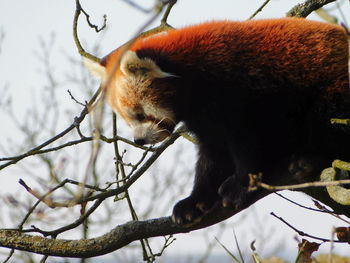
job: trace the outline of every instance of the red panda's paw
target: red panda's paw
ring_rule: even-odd
[[[172,221],[177,224],[184,225],[192,223],[198,219],[213,206],[214,202],[218,200],[215,198],[209,199],[211,198],[204,199],[197,196],[190,195],[190,196],[180,201],[174,206],[172,216]]]
[[[223,207],[232,208],[236,210],[240,210],[248,200],[249,196],[248,189],[242,185],[238,183],[235,176],[230,176],[225,180],[219,188],[218,193],[221,196],[222,200],[222,205]]]

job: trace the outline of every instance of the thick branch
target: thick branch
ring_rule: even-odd
[[[54,256],[83,258],[103,255],[119,249],[134,241],[141,239],[180,233],[185,233],[210,226],[222,221],[230,217],[239,212],[263,197],[268,192],[263,192],[248,204],[238,210],[234,210],[229,208],[224,208],[218,203],[211,211],[203,216],[200,221],[188,226],[181,226],[172,222],[171,218],[167,217],[142,221],[132,221],[116,227],[109,232],[99,237],[83,240],[75,240],[53,239],[46,238],[39,236],[34,236],[26,234],[18,230],[0,230],[0,246],[20,250],[46,255]],[[317,196],[320,197],[320,191],[317,191]],[[347,211],[346,207],[343,212]]]
[[[0,246],[20,250],[46,255],[54,256],[82,258],[100,256],[117,250],[125,246],[134,241],[147,238],[170,235],[180,233],[186,233],[195,230],[202,229],[220,222],[230,217],[246,208],[267,194],[267,192],[261,192],[255,199],[240,208],[235,210],[231,208],[223,208],[221,203],[217,203],[212,209],[196,222],[191,225],[183,226],[173,223],[170,217],[166,217],[142,221],[132,221],[116,227],[109,232],[99,237],[89,239],[77,240],[51,239],[38,236],[34,236],[26,234],[17,230],[8,230],[6,229],[0,230]]]
[[[326,5],[332,2],[334,2],[337,0],[308,0],[303,3],[304,4],[299,4],[294,7],[287,13],[287,17],[307,17],[309,14],[325,5]]]
[[[181,226],[172,222],[170,217],[167,217],[142,221],[132,221],[116,227],[106,234],[95,238],[84,240],[75,240],[53,239],[29,235],[16,230],[0,230],[0,246],[10,248],[46,255],[65,257],[74,257],[81,258],[92,257],[106,254],[123,247],[132,242],[140,239],[179,233],[184,233],[209,226],[217,223],[231,216],[238,211],[222,208],[215,208],[211,213],[204,216],[200,222],[190,226]]]

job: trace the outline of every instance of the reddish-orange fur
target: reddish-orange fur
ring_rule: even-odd
[[[348,71],[349,48],[345,30],[339,26],[302,19],[287,18],[240,22],[211,22],[169,31],[138,39],[130,46],[129,59],[125,61],[125,71],[118,68],[114,76],[115,83],[107,88],[107,96],[113,108],[119,112],[136,131],[148,131],[144,122],[166,124],[149,126],[154,134],[161,130],[170,132],[176,123],[182,120],[197,137],[199,150],[194,187],[190,196],[177,203],[173,212],[174,222],[183,223],[191,222],[219,201],[224,205],[236,207],[248,206],[267,192],[247,192],[249,173],[262,173],[264,182],[275,184],[282,176],[293,182],[317,180],[320,172],[336,158],[342,159],[350,157],[350,131],[330,125],[330,118],[350,118],[350,101]],[[105,58],[102,64],[110,71],[123,53],[121,48]],[[160,70],[165,77],[146,78],[148,69],[144,67],[150,60],[154,71]],[[138,140],[139,144],[159,141],[169,134],[164,133],[155,140]],[[136,113],[145,113],[145,118],[138,118]],[[139,133],[146,138],[151,134]]]
[[[175,30],[171,30],[166,33],[138,40],[132,45],[131,50],[136,51],[143,49],[154,49],[165,54],[170,54],[172,61],[194,61],[199,58],[204,60],[198,63],[216,63],[222,66],[231,64],[233,58],[231,54],[242,48],[246,49],[250,47],[254,51],[255,57],[249,54],[250,60],[243,59],[245,66],[249,67],[248,62],[253,69],[257,64],[264,64],[271,67],[272,73],[275,69],[279,74],[287,76],[293,81],[298,82],[302,79],[304,85],[307,86],[316,81],[322,81],[329,72],[344,72],[344,67],[348,63],[335,63],[341,56],[347,61],[343,53],[348,51],[345,30],[339,26],[326,23],[294,18],[286,18],[282,19],[274,19],[239,22],[224,21],[204,23]],[[312,68],[308,65],[322,64],[326,55],[328,61],[320,68]],[[209,54],[216,58],[212,62],[210,57],[206,57],[199,54]],[[241,58],[235,55],[238,64]],[[304,45],[299,45],[300,41]]]
[[[239,22],[224,21],[210,22],[165,32],[141,38],[135,41],[129,49],[136,52],[149,49],[155,50],[159,53],[169,57],[172,63],[176,64],[197,63],[205,65],[204,71],[210,70],[213,75],[219,75],[224,72],[236,78],[232,73],[232,59],[237,60],[237,64],[242,63],[246,68],[250,68],[250,75],[266,74],[266,72],[253,72],[259,64],[269,69],[269,73],[277,78],[287,78],[291,81],[298,84],[300,88],[313,86],[316,82],[322,83],[330,80],[326,78],[332,72],[347,72],[348,44],[346,37],[345,30],[339,26],[325,23],[307,20],[300,18],[285,18],[283,19],[273,19]],[[109,72],[114,64],[120,60],[120,56],[125,51],[123,47],[113,52],[102,61]],[[335,90],[344,87],[342,80],[344,76],[335,77],[333,81],[340,81],[339,85],[327,85],[329,89]],[[250,54],[236,52],[241,49],[250,50]],[[119,67],[113,76],[115,77],[121,74]]]

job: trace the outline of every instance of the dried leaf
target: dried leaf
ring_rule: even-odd
[[[335,227],[335,232],[339,241],[345,241],[349,243],[350,245],[350,227],[337,227],[336,229]]]
[[[297,263],[311,263],[312,261],[311,256],[313,252],[317,251],[320,245],[320,244],[314,242],[310,242],[304,239],[303,239],[301,243],[298,244],[299,251],[298,252],[298,256],[296,262]]]

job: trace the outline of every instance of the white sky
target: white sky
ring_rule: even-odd
[[[12,0],[0,0],[0,30],[5,31],[5,40],[1,46],[0,61],[0,92],[8,83],[18,114],[23,114],[27,106],[30,105],[31,93],[45,82],[41,74],[42,69],[34,52],[39,50],[39,37],[48,40],[51,33],[55,32],[56,39],[54,53],[54,68],[58,75],[63,74],[68,64],[62,54],[67,54],[76,59],[80,59],[72,38],[72,22],[75,9],[75,0],[24,0],[20,1]],[[295,233],[280,222],[268,215],[272,211],[285,219],[301,230],[319,236],[329,238],[333,226],[338,225],[338,221],[327,219],[329,217],[300,209],[282,200],[271,196],[256,205],[258,212],[245,218],[244,224],[238,223],[246,211],[226,221],[233,226],[237,225],[235,230],[239,239],[245,240],[247,249],[252,240],[257,237],[252,236],[252,230],[257,228],[267,232],[274,226],[275,232],[268,246],[272,246],[277,242],[284,242],[288,245],[287,252],[291,251],[296,252],[297,245],[293,238]],[[79,34],[83,44],[88,49],[97,41],[101,42],[101,55],[106,54],[128,40],[146,20],[148,16],[141,13],[120,0],[85,0],[81,3],[94,22],[102,24],[102,14],[107,14],[108,28],[101,37],[86,27],[81,16]],[[265,1],[261,0],[222,0],[218,1],[206,0],[179,0],[171,13],[168,21],[172,26],[177,27],[204,21],[216,19],[242,20],[247,18]],[[206,244],[201,232],[196,232],[177,236],[178,241],[169,248],[169,253],[176,253],[180,251],[201,253]],[[271,0],[267,7],[257,16],[258,18],[281,17],[292,7],[300,1],[290,0]],[[7,124],[0,127],[0,141],[16,133],[6,117],[0,113],[0,121]],[[18,188],[17,181],[7,175],[6,169],[0,173],[8,184],[0,186],[0,193],[7,190],[8,185]],[[235,252],[234,240],[231,232],[225,234],[221,241]],[[310,201],[302,195],[297,195],[294,200],[302,202],[307,205],[311,206]],[[62,91],[62,102],[71,103],[65,91]],[[255,225],[255,216],[262,219],[263,225]],[[343,250],[337,244],[335,251],[345,253],[345,245]],[[350,7],[345,3],[345,14],[350,14]],[[142,1],[150,6],[154,1]],[[322,246],[323,251],[327,252],[327,246]],[[311,14],[310,19],[319,19]],[[220,252],[223,250],[217,246],[216,251]],[[259,239],[255,246],[259,249]],[[197,246],[188,246],[196,242]]]

